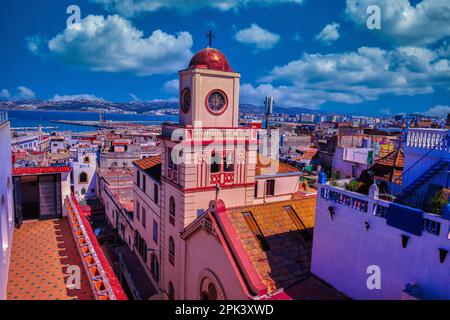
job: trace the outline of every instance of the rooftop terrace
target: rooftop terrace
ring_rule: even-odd
[[[73,299],[88,300],[95,300],[94,296],[85,273],[81,271],[81,289],[70,289],[66,286],[68,266],[77,266],[83,271],[82,263],[67,217],[59,220],[51,220],[24,223],[21,228],[15,231],[14,235],[8,282],[7,300],[69,300]]]

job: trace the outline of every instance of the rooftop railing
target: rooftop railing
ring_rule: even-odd
[[[214,140],[219,141],[223,139],[232,139],[255,140],[257,139],[257,130],[249,127],[227,128],[203,127],[181,126],[182,125],[171,124],[164,124],[162,127],[162,136],[168,138],[172,138],[179,141],[184,140],[209,141]]]
[[[387,219],[391,202],[379,199],[380,198],[349,191],[337,186],[332,186],[328,184],[319,184],[319,197],[324,200],[343,207],[349,208],[349,214],[354,214],[350,212],[365,214],[369,214],[382,219]],[[422,229],[424,233],[429,234],[433,236],[440,237],[450,240],[450,221],[437,214],[424,212],[423,217],[423,225]]]
[[[4,122],[8,121],[8,113],[5,111],[0,111],[0,124],[2,124]]]
[[[416,128],[410,128],[407,135],[406,140],[406,146],[410,148],[417,148],[435,150],[441,151],[442,150],[449,151],[448,136],[448,130],[442,129]]]

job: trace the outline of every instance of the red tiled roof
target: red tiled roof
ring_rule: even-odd
[[[291,173],[300,172],[300,170],[288,164],[280,162],[264,156],[258,155],[258,157],[256,165],[256,176],[261,175],[270,175],[287,173]]]
[[[70,172],[71,168],[68,166],[56,166],[54,167],[25,167],[13,168],[12,171],[12,175],[29,175],[48,174],[59,173]]]
[[[314,218],[316,203],[316,197],[304,197],[306,198],[264,204],[231,208],[225,209],[222,200],[217,201],[217,212],[210,213],[211,220],[220,234],[221,241],[225,241],[224,245],[237,255],[235,263],[239,264],[250,287],[257,295],[263,296],[267,293],[275,293],[280,289],[286,289],[296,284],[310,276],[310,267],[312,243],[312,230],[314,226]],[[242,213],[250,212],[256,223],[256,229],[260,230],[260,235],[257,237],[246,219]],[[274,299],[288,299],[291,295],[276,295]],[[291,214],[284,208],[292,208]]]
[[[133,163],[140,169],[146,172],[152,176],[156,179],[159,180],[161,175],[161,155],[156,155],[158,156],[154,156],[139,160],[134,161]]]

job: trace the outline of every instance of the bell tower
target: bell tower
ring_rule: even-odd
[[[249,127],[238,127],[239,119],[239,86],[240,74],[233,71],[226,57],[219,50],[208,47],[195,54],[191,60],[188,68],[179,72],[180,107],[178,124],[166,123],[162,125],[162,133],[159,139],[161,147],[161,182],[160,197],[161,219],[161,267],[161,280],[167,292],[171,293],[175,289],[175,298],[179,297],[184,291],[184,278],[183,263],[185,261],[184,240],[179,236],[191,223],[205,213],[211,200],[221,199],[231,207],[253,204],[255,191],[257,132]]]
[[[239,119],[239,88],[240,74],[233,71],[225,55],[216,49],[208,47],[195,54],[191,60],[188,68],[179,72],[180,103],[179,124],[186,126],[193,126],[197,124],[203,127],[232,128],[237,128]]]

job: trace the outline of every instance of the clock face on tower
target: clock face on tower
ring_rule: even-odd
[[[216,114],[220,114],[224,112],[226,110],[228,102],[226,94],[223,91],[219,90],[212,90],[208,95],[206,99],[206,104],[207,108],[211,113]]]
[[[185,88],[182,92],[180,102],[181,109],[184,113],[188,113],[190,109],[191,101],[191,97],[189,88]]]

